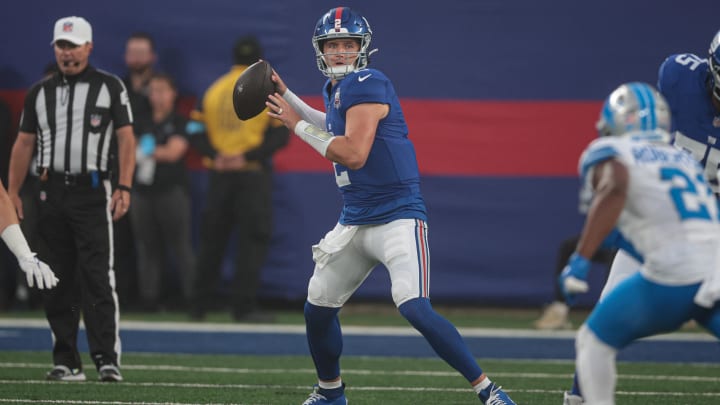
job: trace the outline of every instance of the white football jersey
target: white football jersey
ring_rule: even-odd
[[[629,182],[627,200],[617,225],[622,235],[632,243],[645,260],[641,271],[646,278],[659,283],[671,285],[681,285],[699,282],[714,270],[716,258],[720,251],[720,231],[717,202],[698,162],[688,153],[667,143],[669,135],[663,132],[646,132],[618,137],[605,137],[593,141],[582,154],[580,161],[580,173],[585,191],[592,189],[593,168],[600,162],[615,158],[629,170]]]

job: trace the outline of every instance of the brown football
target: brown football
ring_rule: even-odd
[[[272,71],[271,65],[265,61],[258,61],[250,66],[240,75],[235,84],[233,92],[233,104],[236,115],[242,120],[247,120],[256,116],[266,108],[265,104],[268,96],[276,91],[275,84],[271,79]]]

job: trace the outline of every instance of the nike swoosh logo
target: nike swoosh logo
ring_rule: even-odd
[[[362,82],[371,76],[373,74],[369,74],[365,76],[359,76],[358,79],[359,82]]]

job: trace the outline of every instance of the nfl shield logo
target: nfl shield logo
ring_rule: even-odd
[[[713,126],[717,128],[720,127],[720,117],[714,117],[713,122]]]
[[[71,22],[65,22],[62,28],[63,32],[72,32],[73,30],[73,23]]]
[[[100,114],[91,114],[90,119],[90,124],[92,127],[96,127],[100,126],[101,122],[102,122],[102,118]]]
[[[334,105],[335,109],[339,109],[341,104],[340,95],[340,90],[338,89],[335,94],[334,101]]]

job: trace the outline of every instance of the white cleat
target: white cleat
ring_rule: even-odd
[[[567,390],[564,394],[563,401],[563,405],[581,405],[585,402],[581,396],[570,394]]]
[[[569,308],[564,302],[556,301],[546,307],[540,318],[533,323],[536,329],[545,330],[572,329],[572,323],[568,320]]]

